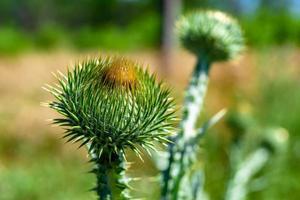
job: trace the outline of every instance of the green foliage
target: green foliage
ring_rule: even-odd
[[[0,25],[1,29],[0,34],[0,53],[12,54],[24,51],[32,48],[46,49],[56,47],[74,47],[78,49],[88,49],[93,48],[127,50],[158,47],[161,41],[161,25],[163,13],[163,9],[162,2],[157,0],[151,1],[126,1],[108,0],[97,2],[93,0],[77,0],[76,2],[68,0],[46,0],[42,2],[35,0],[28,0],[17,3],[10,0],[2,0],[0,3]],[[288,43],[300,45],[300,29],[298,17],[291,14],[287,8],[290,3],[279,3],[276,1],[262,1],[258,9],[252,13],[242,12],[246,8],[240,9],[239,1],[234,1],[226,2],[218,0],[186,0],[181,2],[183,10],[188,11],[198,9],[209,8],[220,9],[231,13],[235,16],[239,16],[240,21],[245,31],[248,44],[255,47],[283,44]],[[2,29],[10,29],[12,33],[1,35]],[[11,40],[12,36],[17,38]]]
[[[42,2],[34,0],[29,0],[18,2],[7,0],[0,1],[0,25],[1,29],[9,29],[13,26],[12,30],[15,34],[19,34],[25,40],[11,39],[12,34],[8,34],[2,35],[0,30],[0,53],[6,53],[8,54],[21,51],[28,50],[28,48],[23,48],[23,44],[28,45],[27,42],[34,48],[43,49],[47,49],[55,47],[74,47],[78,49],[88,49],[93,48],[125,50],[123,49],[150,48],[157,47],[160,40],[160,20],[158,11],[154,9],[158,3],[157,1],[121,1],[113,0],[109,1],[79,0],[75,1],[65,0],[46,0]]]
[[[46,158],[35,157],[31,164],[27,164],[27,166],[23,163],[23,167],[16,166],[12,166],[8,169],[2,168],[0,174],[1,183],[0,184],[0,199],[5,200],[37,200],[74,199],[88,200],[93,199],[93,195],[87,192],[91,184],[92,176],[82,175],[78,176],[78,174],[82,173],[83,168],[79,168],[80,159],[74,160],[68,159],[65,161],[57,160],[49,158],[45,159]]]
[[[1,131],[0,138],[0,180],[0,200],[36,200],[75,199],[82,200],[95,199],[93,194],[88,193],[88,189],[92,186],[93,177],[87,174],[83,176],[82,172],[88,170],[88,165],[80,165],[83,161],[81,156],[68,153],[61,148],[62,143],[55,137],[53,133],[46,132],[42,130],[35,132],[41,137],[32,139],[24,134],[20,134],[2,129],[6,126],[0,126]]]
[[[5,27],[7,28],[0,27],[0,53],[11,54],[15,54],[23,50],[28,49],[31,45],[31,43],[29,37],[23,32],[21,32],[12,27]]]
[[[155,15],[146,15],[125,26],[120,26],[113,24],[101,27],[93,26],[83,26],[75,30],[70,30],[66,27],[51,23],[46,23],[37,28],[38,29],[29,33],[17,27],[4,27],[0,28],[0,54],[12,54],[21,53],[27,50],[32,50],[41,49],[45,50],[59,48],[73,48],[77,50],[97,49],[108,50],[117,50],[121,51],[126,50],[131,50],[143,48],[156,48],[159,44],[159,18]]]
[[[146,15],[138,19],[137,19],[128,26],[120,26],[111,25],[99,28],[95,27],[83,27],[77,31],[75,31],[71,34],[72,36],[72,41],[69,41],[75,48],[80,49],[89,49],[94,48],[109,49],[128,50],[142,48],[149,48],[157,47],[159,42],[159,20],[157,16],[153,15]]]
[[[249,44],[257,47],[266,46],[271,44],[275,45],[279,45],[288,43],[300,45],[300,28],[299,19],[286,12],[279,12],[275,14],[270,11],[266,10],[262,10],[255,15],[251,17],[246,17],[242,18],[241,23],[245,31],[246,36]]]
[[[37,47],[41,49],[52,49],[56,47],[62,47],[68,43],[67,38],[68,33],[60,27],[56,25],[46,24],[42,26],[41,26],[37,32],[36,32],[34,37],[33,38],[33,42],[35,45]]]
[[[288,130],[290,143],[287,148],[287,152],[276,163],[265,170],[271,172],[269,176],[269,183],[277,187],[266,187],[264,191],[255,194],[261,199],[265,199],[267,198],[279,200],[285,198],[286,194],[291,194],[289,198],[293,200],[298,199],[300,194],[297,189],[299,186],[298,180],[300,176],[299,166],[300,168],[300,148],[299,141],[300,137],[299,133],[300,129],[299,123],[300,117],[299,113],[300,109],[299,101],[300,95],[300,91],[298,75],[292,70],[286,70],[288,69],[297,69],[297,62],[292,59],[294,55],[298,55],[298,49],[288,47],[265,49],[259,52],[258,61],[260,66],[258,69],[259,75],[259,87],[260,97],[253,102],[257,105],[257,110],[255,113],[255,117],[262,123],[268,125],[278,124]],[[272,71],[277,73],[272,75]],[[270,62],[272,67],[270,71]]]
[[[177,26],[177,31],[182,44],[186,48],[198,56],[206,55],[208,59],[212,61],[227,60],[232,58],[239,54],[242,49],[244,45],[244,41],[241,29],[235,20],[223,13],[215,11],[202,11],[198,12],[191,13],[183,17],[178,21]]]

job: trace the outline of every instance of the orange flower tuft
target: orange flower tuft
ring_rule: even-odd
[[[129,60],[122,58],[116,58],[118,59],[113,59],[109,67],[106,68],[104,72],[102,78],[103,84],[113,88],[122,87],[124,87],[128,89],[131,89],[135,87],[137,83],[137,70],[135,66],[135,63]]]

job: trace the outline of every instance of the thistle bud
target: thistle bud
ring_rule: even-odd
[[[238,55],[243,48],[244,42],[243,35],[241,30],[238,24],[234,19],[227,15],[221,12],[217,11],[197,11],[199,12],[194,12],[182,17],[177,23],[176,27],[178,35],[183,46],[190,51],[198,56],[205,54],[206,58],[207,56],[210,61],[221,61],[230,59]]]
[[[105,157],[110,157],[111,155],[123,153],[126,148],[137,150],[137,146],[148,147],[153,147],[154,140],[165,144],[174,118],[173,102],[170,96],[169,90],[164,88],[161,83],[157,83],[154,76],[150,74],[145,70],[139,64],[127,59],[118,57],[99,57],[101,58],[86,61],[75,66],[73,70],[68,72],[66,76],[61,76],[57,87],[49,87],[50,91],[57,98],[48,105],[61,114],[63,118],[54,119],[54,123],[65,127],[66,133],[65,137],[69,138],[68,141],[81,142],[81,146],[89,144],[89,151],[97,154],[98,158]]]

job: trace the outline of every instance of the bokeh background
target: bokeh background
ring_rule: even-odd
[[[40,105],[40,102],[51,100],[51,96],[40,88],[46,83],[55,83],[55,78],[50,74],[57,70],[66,71],[67,67],[90,56],[95,56],[101,54],[118,53],[143,62],[172,88],[179,110],[183,96],[183,92],[196,59],[180,47],[172,31],[174,20],[182,13],[203,8],[218,9],[230,13],[238,19],[245,33],[247,48],[241,58],[228,62],[215,64],[210,74],[211,78],[203,116],[200,121],[207,119],[220,109],[227,108],[229,112],[223,121],[210,130],[201,144],[202,150],[199,156],[200,163],[205,163],[206,181],[205,189],[212,200],[223,199],[231,172],[230,159],[232,146],[236,140],[242,138],[243,144],[242,151],[251,151],[269,129],[275,129],[282,132],[283,138],[288,140],[281,151],[277,151],[258,175],[251,188],[248,199],[293,200],[300,199],[300,65],[300,0],[164,0],[21,0],[0,0],[0,200],[81,200],[96,199],[93,193],[87,191],[93,187],[94,177],[86,172],[91,168],[84,150],[77,150],[77,145],[65,144],[61,138],[63,130],[57,127],[51,127],[47,119],[55,117],[56,113]],[[159,199],[158,183],[154,177],[159,173],[146,154],[144,163],[130,155],[130,160],[134,162],[128,174],[141,178],[133,183],[135,197],[146,197],[146,199]]]

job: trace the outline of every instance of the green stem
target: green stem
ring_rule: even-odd
[[[196,128],[195,126],[198,118],[202,110],[205,95],[207,89],[209,76],[208,76],[210,65],[210,61],[204,56],[198,57],[198,61],[194,71],[186,93],[184,105],[183,110],[183,118],[180,125],[181,132],[179,133],[184,137],[184,141],[188,141],[188,139],[195,136],[195,132]]]
[[[205,179],[204,178],[204,174],[202,170],[196,170],[193,174],[191,178],[190,185],[191,183],[191,187],[192,199],[195,200],[208,200],[208,197],[204,190],[204,183]]]
[[[97,194],[99,200],[125,200],[130,199],[128,192],[128,179],[125,175],[125,163],[122,155],[112,154],[110,156],[106,156],[102,153],[101,158],[93,158],[92,161],[94,164],[94,168],[92,172],[96,175],[97,180],[97,184],[94,190]]]
[[[210,63],[206,56],[201,56],[198,60],[197,64],[193,73],[192,78],[186,92],[185,101],[183,109],[183,113],[182,120],[180,124],[180,129],[175,139],[173,139],[174,143],[169,145],[169,164],[167,168],[163,173],[163,184],[161,198],[162,200],[171,199],[178,199],[178,195],[180,188],[180,183],[185,173],[185,170],[188,169],[192,162],[188,157],[184,156],[191,151],[194,151],[187,144],[192,137],[195,137],[196,133],[196,123],[199,116],[201,112],[205,95],[207,89],[208,81],[208,74],[210,66]]]
[[[94,171],[95,174],[97,179],[97,184],[95,190],[98,196],[99,200],[109,200],[112,198],[112,194],[111,187],[109,183],[110,175],[109,177],[110,171],[111,170],[107,166],[100,164],[97,161]]]
[[[268,160],[271,154],[269,150],[263,147],[260,147],[254,152],[246,159],[242,162],[239,165],[236,172],[230,181],[228,187],[225,199],[228,200],[241,200],[246,199],[247,189],[247,185],[251,179],[257,172],[261,170]]]

